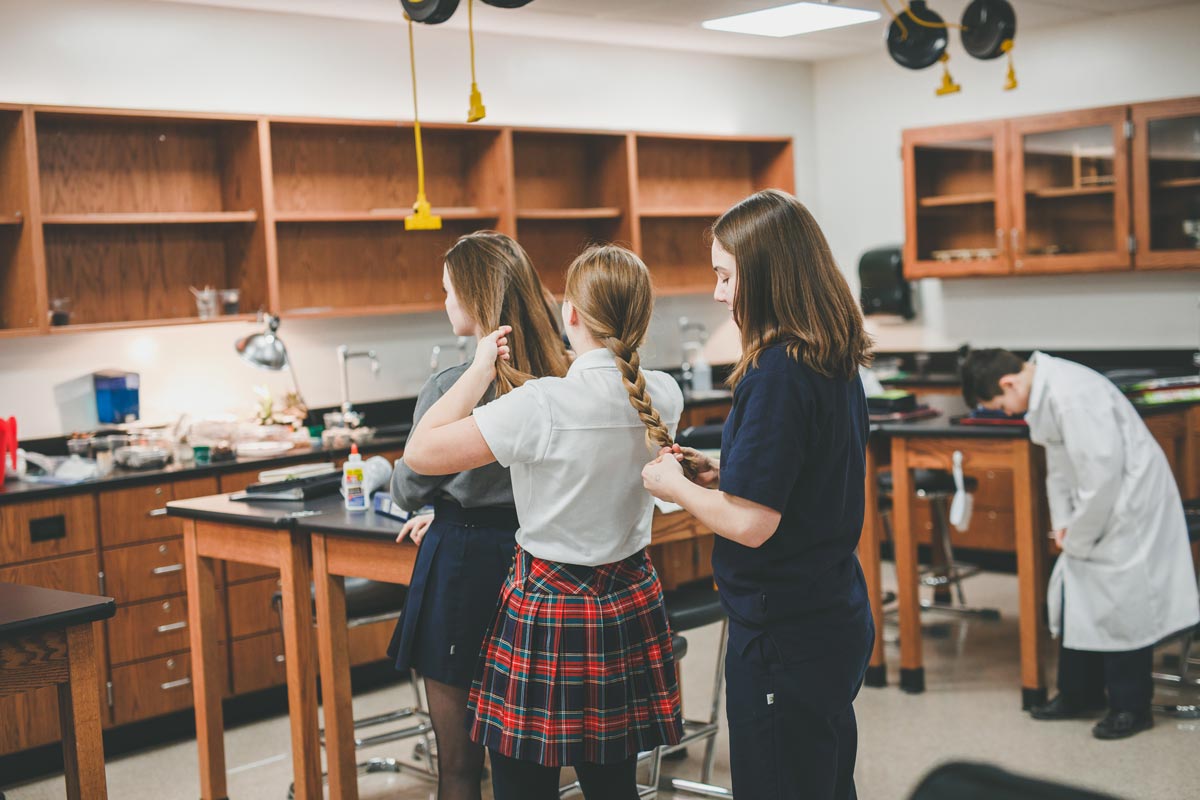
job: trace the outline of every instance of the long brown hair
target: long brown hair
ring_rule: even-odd
[[[511,360],[497,363],[496,395],[500,396],[533,378],[565,375],[569,364],[559,329],[546,292],[526,252],[514,239],[498,232],[481,231],[461,236],[445,255],[444,260],[455,292],[464,310],[483,332],[490,332],[502,325],[511,326],[512,331],[508,336]]]
[[[567,273],[565,296],[575,309],[588,332],[614,356],[631,404],[647,430],[647,444],[656,451],[660,448],[672,446],[673,440],[647,392],[638,351],[645,338],[652,315],[654,299],[650,273],[643,261],[633,252],[616,244],[589,247],[571,263]],[[688,459],[683,466],[694,475],[694,467]]]
[[[733,306],[734,318],[741,332],[742,354],[728,381],[733,388],[767,348],[783,342],[789,356],[824,376],[848,380],[871,360],[871,340],[864,330],[861,312],[845,278],[837,267],[824,234],[807,208],[789,193],[771,189],[755,193],[727,210],[712,226],[713,238],[735,258],[737,283]]]

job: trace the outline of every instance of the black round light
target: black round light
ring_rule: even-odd
[[[400,0],[405,12],[413,21],[428,24],[440,24],[450,19],[459,4],[459,0]]]
[[[889,26],[887,37],[887,49],[893,60],[903,67],[914,70],[924,69],[936,63],[944,52],[948,44],[947,28],[943,27],[928,27],[915,22],[903,11]],[[913,0],[909,5],[910,13],[925,22],[941,26],[944,22],[941,16],[927,8],[925,0]]]
[[[1002,46],[1004,42],[1015,38],[1016,28],[1016,18],[1014,9],[1008,0],[973,0],[964,11],[961,22],[964,28],[961,33],[961,41],[966,52],[977,59],[986,60],[998,58],[1004,53]]]
[[[518,8],[528,4],[533,0],[482,0],[485,4],[490,5],[495,7],[511,9],[512,8]]]

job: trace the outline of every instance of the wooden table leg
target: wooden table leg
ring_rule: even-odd
[[[900,669],[900,688],[906,692],[917,693],[924,691],[925,681],[922,654],[921,610],[920,603],[917,546],[912,517],[912,503],[913,489],[911,475],[907,465],[907,440],[900,435],[892,438],[893,510],[893,539],[899,611],[901,660]]]
[[[283,628],[294,779],[294,795],[297,800],[321,800],[323,793],[318,727],[316,680],[314,665],[312,604],[310,597],[312,576],[309,536],[303,533],[293,532],[279,536],[283,613]]]
[[[1042,645],[1045,629],[1043,621],[1046,588],[1045,563],[1046,531],[1041,530],[1038,477],[1039,472],[1034,463],[1034,448],[1026,439],[1013,443],[1013,466],[1014,518],[1019,589],[1019,617],[1022,693],[1022,707],[1026,709],[1046,702]]]
[[[192,679],[199,759],[201,800],[224,800],[228,797],[224,739],[222,696],[222,670],[218,650],[216,586],[214,560],[197,554],[197,521],[184,521],[184,544],[188,607],[188,625],[190,633]]]
[[[866,449],[865,502],[863,527],[858,547],[858,556],[867,587],[867,592],[875,627],[875,641],[864,684],[871,687],[882,687],[887,685],[887,677],[883,637],[884,626],[880,550],[880,525],[877,471],[878,467],[877,449],[882,445],[875,441],[869,441]]]
[[[98,687],[97,659],[93,623],[66,628],[69,681],[57,684],[67,796],[70,800],[105,800],[107,796]]]
[[[324,709],[325,743],[329,777],[330,800],[358,800],[357,774],[350,679],[349,652],[344,577],[329,574],[326,548],[327,538],[324,534],[312,534],[313,579],[315,587],[319,660],[322,679],[322,705]]]

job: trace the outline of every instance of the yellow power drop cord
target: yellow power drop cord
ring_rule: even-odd
[[[486,109],[483,104],[481,95],[476,82],[475,53],[475,45],[473,31],[473,0],[468,0],[469,37],[471,72],[471,90],[469,100],[469,108],[467,118],[468,123],[480,121],[486,116]]]
[[[944,72],[941,85],[936,91],[936,96],[943,96],[955,93],[961,91],[962,87],[954,81],[949,72],[948,67],[948,62],[950,58],[949,53],[943,53],[939,60],[943,65]]]
[[[1013,39],[1007,39],[1001,45],[1001,50],[1008,55],[1008,66],[1006,80],[1003,89],[1007,91],[1015,90],[1018,86],[1018,83],[1013,65],[1012,50],[1014,43]]]
[[[412,84],[414,115],[414,130],[418,175],[418,196],[413,206],[414,214],[405,217],[405,230],[439,230],[443,227],[441,217],[432,214],[430,204],[426,198],[425,189],[422,141],[417,98],[417,82],[412,18],[406,15],[410,50],[410,64]]]

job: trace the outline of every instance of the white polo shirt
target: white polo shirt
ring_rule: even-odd
[[[589,566],[618,562],[649,545],[654,501],[642,486],[641,469],[656,455],[646,444],[646,429],[633,408],[611,351],[602,348],[579,355],[564,378],[547,377],[531,381],[473,412],[477,425],[499,464],[509,468],[520,526],[515,538],[520,546],[536,558]],[[660,371],[644,371],[647,393],[673,437],[683,408],[682,392],[672,377]]]

